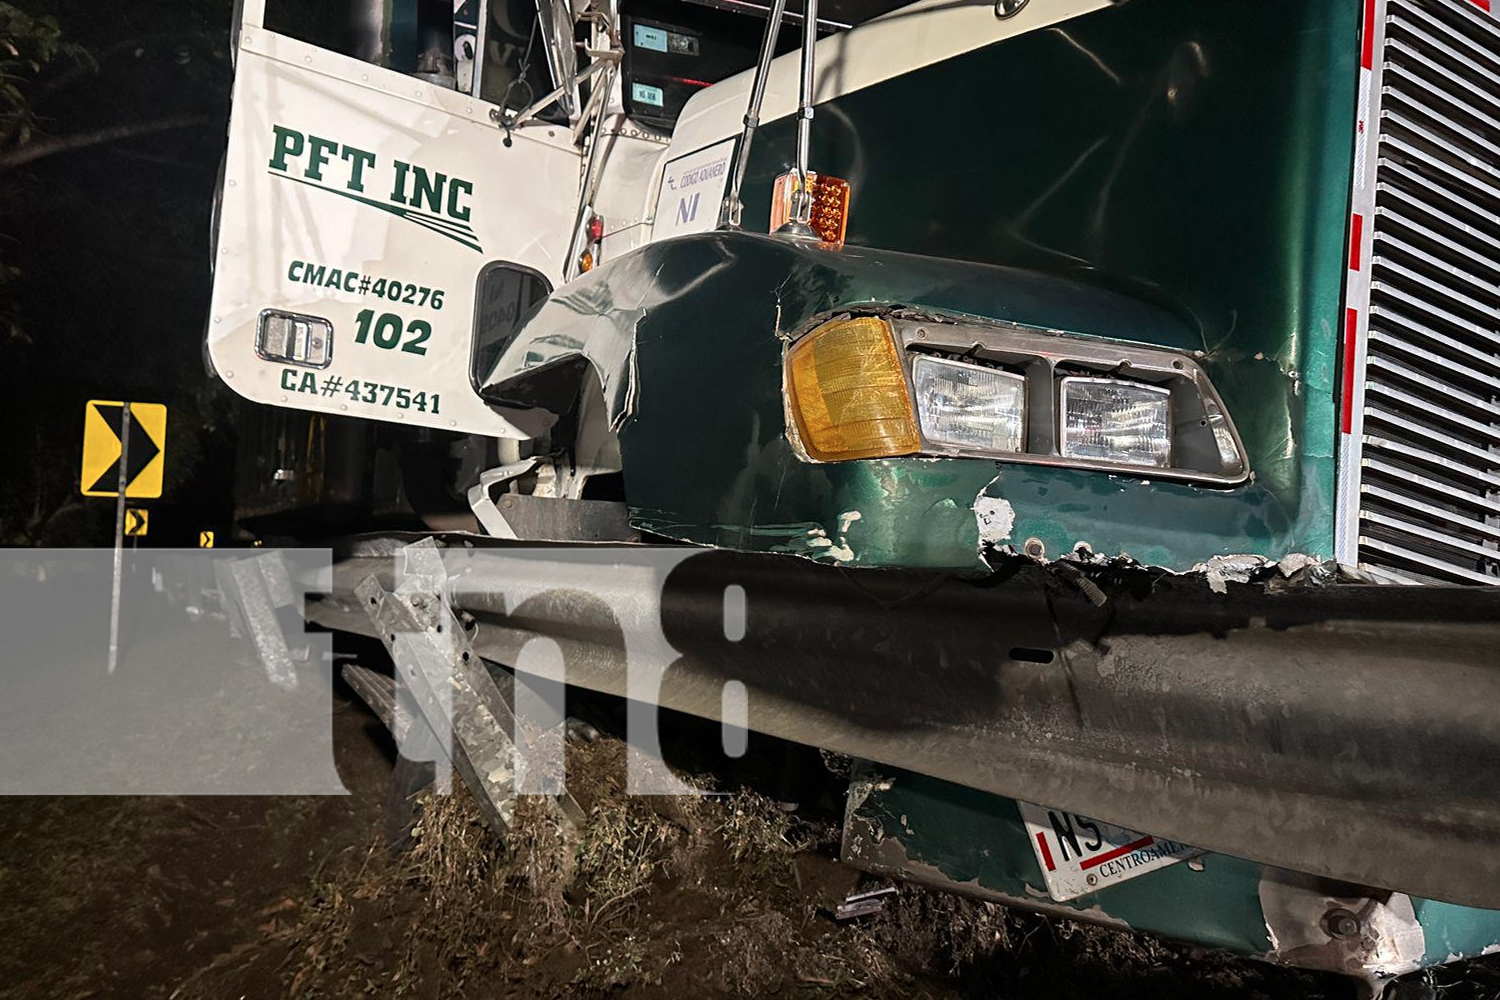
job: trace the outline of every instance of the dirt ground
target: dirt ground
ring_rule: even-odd
[[[1343,982],[1001,909],[903,885],[881,914],[841,925],[831,910],[849,892],[882,884],[838,864],[836,812],[813,805],[790,815],[770,797],[722,777],[700,776],[722,794],[700,799],[647,799],[623,795],[623,745],[609,737],[569,747],[569,784],[588,817],[576,846],[565,846],[548,811],[533,801],[523,806],[508,845],[486,829],[467,794],[417,797],[416,822],[402,851],[387,850],[392,751],[384,732],[347,690],[338,689],[333,704],[338,770],[351,795],[335,797],[156,797],[8,799],[0,813],[0,998],[222,1000],[226,998],[765,997],[833,998],[964,997],[1334,998],[1352,995]],[[1492,995],[1471,977],[1469,987],[1443,997]]]

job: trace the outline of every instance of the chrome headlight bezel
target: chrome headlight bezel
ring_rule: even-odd
[[[1192,355],[1178,350],[1129,344],[1005,323],[886,316],[901,352],[915,399],[914,361],[923,355],[997,369],[1026,379],[1026,414],[1023,450],[1010,452],[957,447],[923,437],[921,454],[957,457],[987,457],[1023,464],[1097,470],[1143,479],[1182,481],[1221,487],[1239,486],[1250,478],[1249,462],[1241,439],[1207,373]],[[1153,386],[1168,393],[1170,400],[1171,465],[1159,467],[1062,455],[1062,379],[1075,377],[1108,379]]]

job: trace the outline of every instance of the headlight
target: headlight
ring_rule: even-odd
[[[1061,380],[1061,452],[1064,456],[1148,467],[1165,468],[1171,465],[1170,391],[1156,386],[1101,378],[1068,377]]]
[[[824,462],[919,455],[970,458],[1070,468],[1230,487],[1244,483],[1251,473],[1245,450],[1223,403],[1196,357],[1182,350],[1117,342],[998,322],[893,316],[837,316],[792,342],[786,353],[785,384],[789,437],[803,458]]]
[[[938,444],[991,452],[1019,452],[1023,450],[1026,384],[1024,376],[986,367],[919,355],[913,360],[912,373],[918,415],[923,433],[928,441]]]

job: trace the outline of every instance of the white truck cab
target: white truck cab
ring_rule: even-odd
[[[580,6],[559,0],[486,0],[313,3],[308,0],[245,0],[240,16],[230,132],[221,190],[207,354],[214,373],[241,396],[259,404],[502,439],[533,439],[544,429],[521,412],[500,412],[476,391],[497,356],[497,344],[530,307],[578,272],[653,240],[712,230],[717,226],[769,10],[740,0],[653,0]],[[819,21],[820,99],[842,94],[908,69],[1098,3],[1059,2],[1050,10],[999,22],[989,8],[927,3],[918,33],[901,16],[845,31],[896,6],[883,3],[827,4]],[[789,9],[765,83],[763,121],[791,115],[797,105],[799,14]]]

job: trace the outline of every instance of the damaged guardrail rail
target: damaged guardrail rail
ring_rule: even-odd
[[[520,547],[469,540],[445,554],[451,601],[475,622],[472,647],[487,660],[514,666],[528,641],[547,638],[562,649],[567,683],[713,719],[722,717],[726,683],[744,685],[747,728],[912,771],[977,790],[1079,812],[1134,830],[1150,830],[1205,849],[1363,885],[1375,885],[1473,906],[1500,907],[1500,753],[1500,657],[1500,593],[1487,589],[1345,585],[1232,585],[1217,594],[1200,579],[1129,573],[1096,578],[1093,596],[1037,566],[982,581],[923,571],[858,572],[769,556],[650,546]],[[308,607],[311,620],[330,627],[366,633],[365,615],[350,595],[365,577],[391,580],[395,569],[389,540],[356,548],[335,562],[333,591]]]

